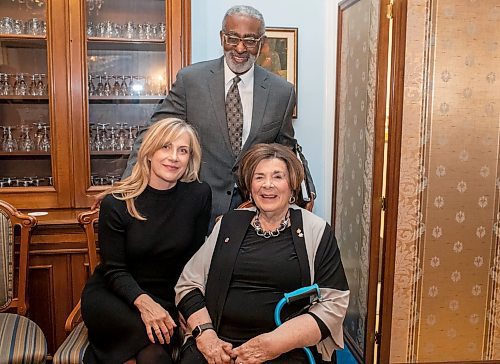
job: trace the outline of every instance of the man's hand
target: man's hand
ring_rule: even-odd
[[[196,339],[196,344],[198,349],[203,355],[209,364],[228,364],[232,363],[231,359],[232,349],[232,344],[228,343],[224,341],[219,338],[214,330],[206,330],[199,335]]]
[[[254,337],[232,351],[235,364],[259,364],[277,358],[281,354],[273,345],[273,341],[270,333],[266,333]]]
[[[314,205],[314,200],[312,199],[311,198],[310,202],[309,202],[305,205],[305,209],[311,212],[312,212]]]
[[[140,312],[142,320],[146,328],[147,335],[152,343],[155,343],[153,332],[154,332],[160,344],[170,343],[170,340],[174,332],[174,328],[177,326],[168,312],[160,305],[156,302],[147,294],[142,294],[133,302]]]

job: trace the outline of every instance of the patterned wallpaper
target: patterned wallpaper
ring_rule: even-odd
[[[500,214],[499,201],[500,179],[500,86],[500,2],[473,0],[409,0],[408,5],[402,145],[395,284],[391,342],[391,362],[420,362],[500,360]]]
[[[338,123],[339,141],[337,158],[338,164],[336,179],[337,192],[335,230],[342,254],[343,261],[351,292],[349,307],[344,326],[349,334],[355,341],[360,351],[364,351],[365,343],[368,288],[369,248],[371,221],[371,203],[373,172],[375,87],[379,0],[360,0],[342,12],[342,32],[341,71],[337,104],[339,108],[339,119]]]

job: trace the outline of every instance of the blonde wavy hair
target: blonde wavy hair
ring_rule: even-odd
[[[201,148],[196,130],[186,122],[180,119],[174,118],[167,118],[155,122],[148,130],[144,136],[142,143],[138,152],[137,161],[133,168],[130,176],[117,183],[96,197],[102,199],[105,195],[111,194],[116,198],[126,202],[127,209],[130,215],[139,220],[146,220],[139,212],[135,205],[135,198],[139,196],[146,188],[150,180],[151,168],[151,164],[149,160],[155,152],[178,138],[185,133],[189,136],[190,142],[190,152],[188,164],[186,170],[179,180],[183,182],[191,182],[199,179],[199,171],[201,163]]]

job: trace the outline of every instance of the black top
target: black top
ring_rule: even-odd
[[[274,330],[276,326],[274,320],[274,310],[278,302],[284,297],[284,294],[305,286],[302,269],[292,235],[292,227],[286,228],[279,236],[266,239],[257,235],[253,227],[249,223],[241,236],[241,245],[235,243],[239,238],[235,235],[225,239],[227,233],[222,225],[218,240],[223,236],[223,245],[217,246],[211,259],[210,273],[220,277],[216,281],[221,284],[216,289],[225,291],[227,296],[221,296],[222,292],[215,293],[218,299],[222,300],[220,319],[216,318],[205,303],[205,297],[199,289],[195,289],[185,295],[178,304],[179,311],[187,318],[193,313],[204,307],[208,308],[212,319],[217,325],[217,334],[224,340],[238,345],[260,334]],[[315,315],[307,310],[309,305],[309,297],[289,304],[285,304],[281,312],[281,322],[304,313],[311,315],[316,321],[321,332],[322,339],[328,337],[330,331],[324,322]],[[247,211],[237,210],[225,215],[221,223],[233,227],[244,222],[235,213],[247,213]],[[230,249],[234,251],[234,247],[238,248],[234,255],[234,263],[229,262],[227,256],[222,260],[218,260],[218,255],[222,254],[222,249]],[[212,272],[220,263],[229,269],[225,272]],[[221,274],[230,276],[227,288],[221,280]],[[250,221],[254,214],[250,212],[246,218]],[[231,249],[230,245],[229,241],[234,241]],[[207,282],[206,291],[210,294]],[[301,253],[305,254],[305,247]]]
[[[170,190],[157,190],[148,186],[142,194],[136,198],[135,205],[140,214],[148,220],[142,221],[134,218],[128,213],[125,202],[117,199],[112,194],[105,197],[101,205],[99,221],[99,233],[101,264],[96,270],[96,274],[102,274],[109,288],[116,294],[131,304],[141,293],[146,293],[161,300],[163,304],[173,308],[174,300],[174,287],[185,264],[203,243],[207,232],[211,206],[211,192],[208,184],[195,181],[190,183],[179,182]]]
[[[219,336],[233,342],[244,341],[263,333],[271,331],[276,327],[274,320],[274,310],[277,303],[282,297],[284,293],[292,291],[301,287],[301,278],[297,255],[293,246],[290,227],[285,229],[279,236],[266,239],[258,236],[254,229],[250,226],[241,245],[235,264],[234,269],[222,315]],[[293,312],[298,311],[297,307],[303,307],[303,304],[285,305],[282,311],[283,320]]]

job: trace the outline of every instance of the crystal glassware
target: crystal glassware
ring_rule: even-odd
[[[43,78],[47,75],[43,74],[38,74],[37,81],[37,95],[40,96],[46,96],[48,93],[47,89],[47,85],[43,82]]]
[[[30,133],[31,127],[27,125],[21,125],[21,134],[19,148],[21,151],[25,151],[28,152],[33,151],[35,147],[35,143],[34,142],[30,135]]]
[[[136,27],[133,21],[129,21],[124,25],[123,32],[123,36],[128,39],[133,39],[137,37],[136,28]]]
[[[117,75],[113,76],[112,76],[115,80],[111,89],[111,94],[115,96],[119,96],[121,93],[121,86],[119,80],[120,76],[115,76]]]
[[[126,123],[117,123],[118,131],[117,130],[118,146],[118,150],[124,150],[127,138],[125,127],[128,124]]]
[[[45,152],[49,152],[51,148],[49,132],[49,127],[48,125],[44,125],[43,128],[43,134],[38,145],[38,150]]]
[[[37,79],[36,81],[37,74],[32,74],[31,79],[31,81],[28,90],[29,95],[33,96],[37,96],[38,94],[37,83]]]
[[[103,151],[108,149],[108,133],[107,126],[109,126],[109,123],[97,123],[96,134],[96,138],[94,143],[94,147],[96,151]]]
[[[108,174],[110,175],[106,175],[106,178],[108,182],[108,184],[113,185],[117,182],[120,181],[121,177],[120,175]]]
[[[7,126],[7,135],[4,139],[2,145],[2,150],[6,152],[13,152],[18,150],[18,145],[17,141],[14,137],[12,131],[12,130],[16,128],[12,126]]]
[[[35,17],[27,21],[26,26],[26,32],[27,34],[38,35],[42,35],[43,33],[43,25],[40,19],[39,19]]]
[[[90,73],[88,76],[88,91],[90,96],[92,96],[96,95],[96,88],[93,82],[93,77]]]
[[[0,73],[0,95],[5,96],[9,95],[9,86],[8,75],[5,73]]]
[[[119,149],[119,142],[116,128],[113,126],[112,125],[109,132],[110,134],[108,146],[108,149],[112,151],[120,150]]]
[[[112,91],[112,89],[111,85],[109,81],[112,77],[113,76],[105,75],[104,74],[105,83],[103,89],[103,94],[106,96],[110,96]]]
[[[96,95],[101,96],[105,95],[104,94],[104,84],[102,82],[102,76],[100,75],[99,74],[98,79],[99,79],[96,90]]]
[[[24,78],[25,73],[19,73],[15,75],[16,80],[14,84],[14,94],[17,95],[22,96],[26,96],[28,92],[28,88],[26,82]]]
[[[14,31],[14,20],[10,17],[2,17],[4,18],[0,19],[0,33],[5,34],[12,34]]]
[[[25,33],[25,25],[23,21],[19,19],[15,19],[17,20],[14,20],[13,33],[17,35],[20,35]]]
[[[34,124],[32,125],[36,127],[34,134],[34,138],[35,146],[38,148],[41,139],[43,135],[43,127],[47,125],[46,123],[41,122],[32,123]]]
[[[120,95],[122,96],[126,96],[130,94],[129,89],[129,88],[126,83],[126,78],[128,77],[124,75],[122,76],[121,77],[122,81],[120,85]]]
[[[133,126],[128,126],[127,131],[127,138],[125,142],[125,150],[132,150],[135,141],[134,130],[135,127]]]

